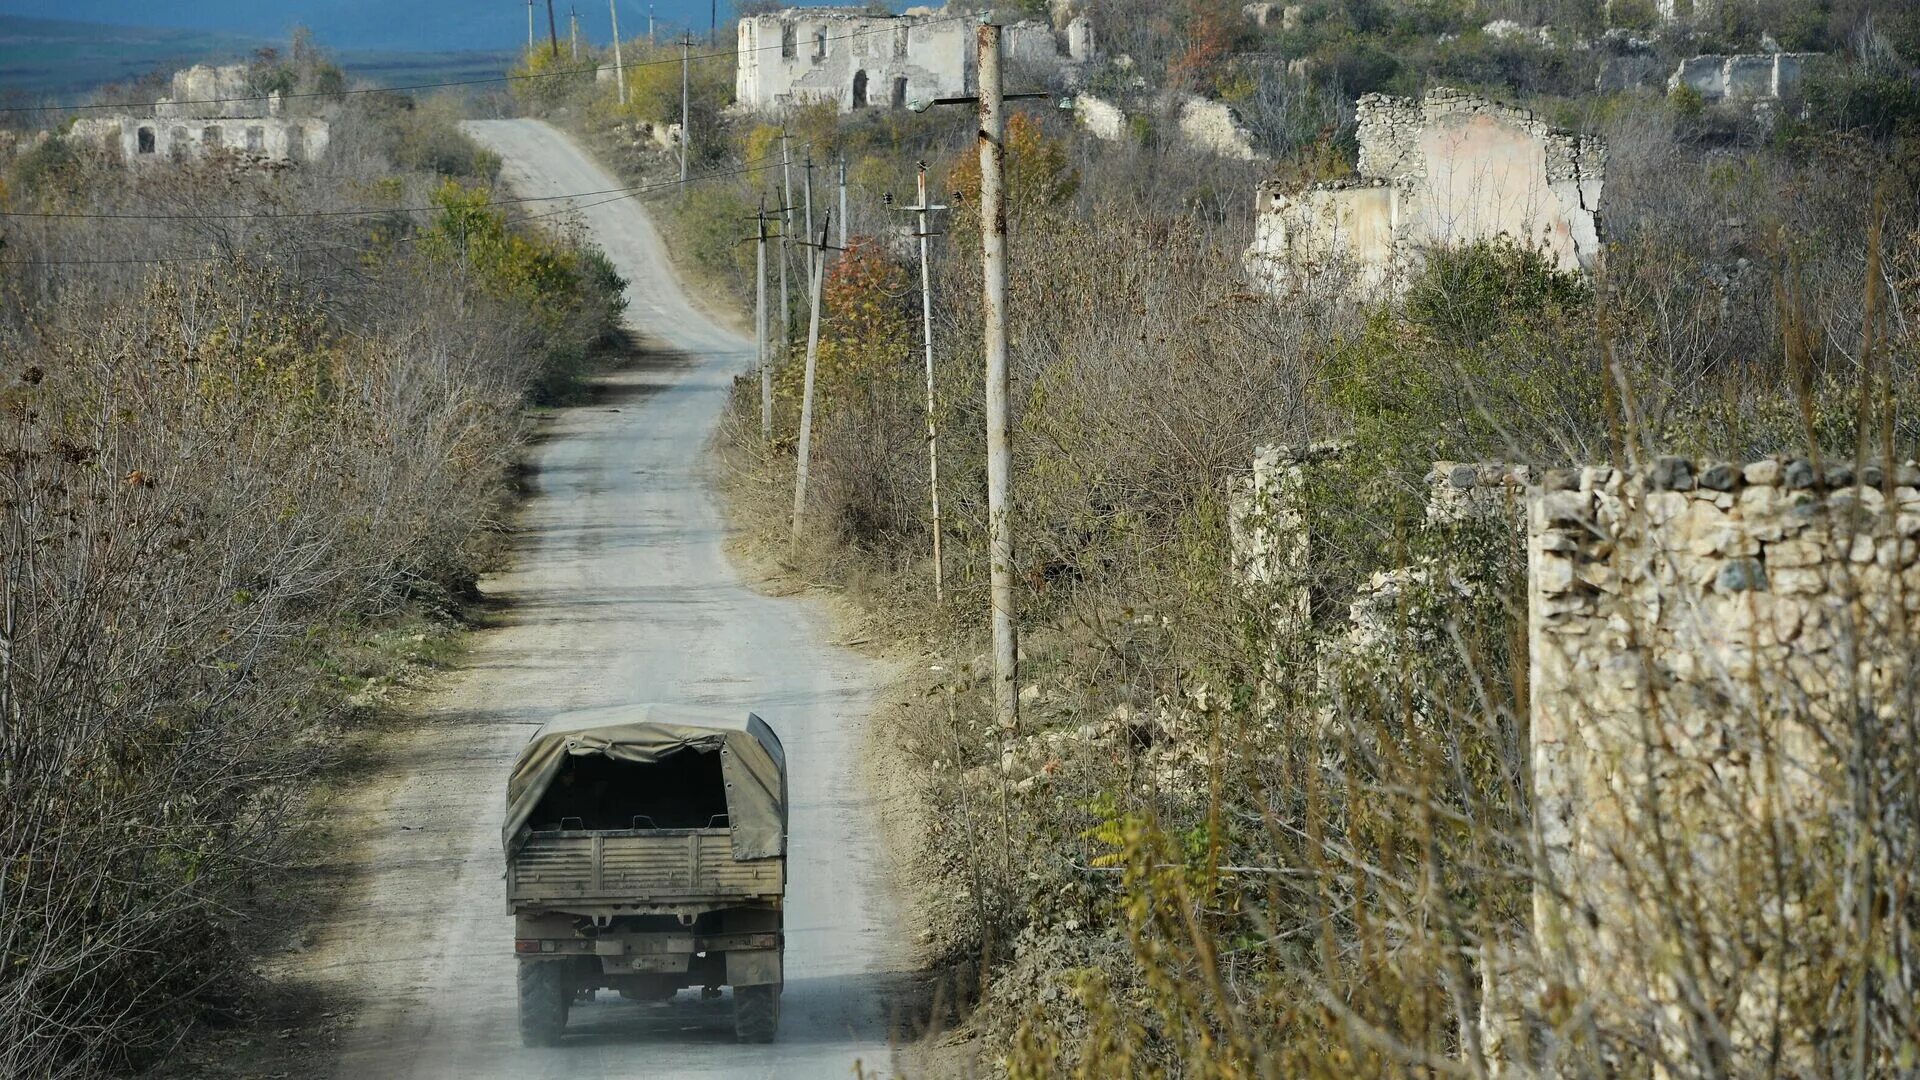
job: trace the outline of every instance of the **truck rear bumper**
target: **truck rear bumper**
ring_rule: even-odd
[[[604,974],[685,973],[697,958],[724,954],[728,985],[757,985],[780,982],[783,935],[777,930],[703,935],[667,932],[652,933],[606,934],[596,937],[520,937],[515,940],[515,953],[523,957],[592,958]]]

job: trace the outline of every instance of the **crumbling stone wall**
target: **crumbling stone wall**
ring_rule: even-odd
[[[1833,982],[1819,960],[1852,934],[1849,904],[1819,888],[1849,862],[1849,769],[1879,766],[1852,761],[1862,726],[1913,714],[1913,621],[1920,612],[1920,468],[1909,462],[1895,474],[1773,459],[1737,467],[1669,458],[1633,477],[1603,467],[1553,472],[1531,493],[1528,531],[1532,754],[1536,828],[1545,874],[1534,893],[1546,999],[1578,1004],[1601,1023],[1647,1032],[1660,1052],[1689,1061],[1710,1028],[1730,1076],[1766,1073],[1775,1015],[1790,1017],[1779,1075],[1818,1074],[1807,1017],[1821,1015]],[[1792,935],[1791,964],[1780,955],[1782,934]]]
[[[971,93],[975,88],[975,25],[968,20],[928,15],[877,16],[842,8],[799,8],[739,20],[735,100],[749,108],[767,112],[807,102],[832,101],[843,111],[907,106],[910,102]],[[1044,76],[1094,56],[1093,24],[1083,16],[1070,22],[1066,35],[1069,54],[1049,24],[1029,21],[1007,26],[1003,38],[1003,55],[1010,66]]]
[[[1600,250],[1598,207],[1604,180],[1604,147],[1600,140],[1553,127],[1536,114],[1441,87],[1419,101],[1374,94],[1361,98],[1357,107],[1360,180],[1293,189],[1275,182],[1261,186],[1255,239],[1245,258],[1250,274],[1275,291],[1290,290],[1337,266],[1351,272],[1361,288],[1395,284],[1427,248],[1505,236],[1546,253],[1562,271],[1587,270]]]
[[[331,142],[328,122],[315,118],[260,117],[209,117],[168,119],[122,115],[85,118],[75,121],[69,136],[79,144],[89,145],[130,166],[167,162],[179,163],[204,160],[215,154],[229,155],[233,161],[278,164],[312,162],[324,157]]]
[[[1683,61],[1668,80],[1669,93],[1683,86],[1689,87],[1705,101],[1758,102],[1776,100],[1793,92],[1801,79],[1806,61],[1819,54],[1787,53],[1746,55],[1701,55]]]

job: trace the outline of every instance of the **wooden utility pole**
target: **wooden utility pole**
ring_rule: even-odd
[[[577,9],[570,7],[570,43],[571,59],[576,63],[579,58],[579,26]]]
[[[984,346],[989,545],[995,717],[1002,730],[1011,731],[1018,728],[1017,647],[1014,592],[1008,356],[1007,351],[1007,226],[1004,183],[1005,131],[1002,70],[1002,26],[986,22],[977,29],[979,96],[978,147],[981,171]]]
[[[922,284],[923,332],[926,404],[926,424],[929,466],[932,549],[936,603],[944,603],[944,578],[942,524],[939,499],[939,467],[930,266],[931,213],[948,207],[930,204],[927,180],[927,164],[921,161],[918,168],[917,205],[901,209],[917,213],[917,226]]]
[[[797,464],[791,541],[796,544],[801,536],[809,472],[811,432],[815,391],[819,332],[821,317],[823,282],[828,226],[823,223],[817,248],[812,249],[812,277],[811,310],[803,382],[802,404],[797,451]]]
[[[839,246],[844,250],[848,245],[848,195],[845,156],[841,155],[838,162],[838,201],[839,223],[838,238]],[[925,201],[923,193],[921,201]]]
[[[621,42],[617,18],[617,0],[609,0],[616,72],[617,94],[619,103],[624,106],[627,102],[627,96],[621,47]]]
[[[763,443],[770,443],[772,436],[772,376],[769,358],[767,297],[767,218],[763,194],[757,218],[756,328],[758,349],[761,402],[761,423]]]
[[[554,11],[553,0],[546,0],[547,11],[549,18],[550,42],[550,55],[557,59],[559,55],[557,40],[557,25]]]
[[[689,59],[691,40],[690,33],[682,37],[682,121],[680,133],[680,179],[683,193],[688,179],[688,151],[690,139],[689,114]]]

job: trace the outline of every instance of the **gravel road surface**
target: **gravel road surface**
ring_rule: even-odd
[[[426,704],[430,721],[401,745],[382,776],[349,802],[346,831],[361,845],[349,892],[302,961],[308,975],[359,1002],[342,1041],[342,1078],[852,1077],[856,1060],[871,1073],[890,1070],[888,997],[905,957],[873,814],[856,760],[876,672],[872,663],[834,643],[825,611],[811,601],[765,597],[745,587],[723,551],[723,521],[702,473],[704,451],[734,375],[752,365],[752,344],[699,311],[675,279],[661,239],[638,201],[581,200],[585,223],[629,282],[629,321],[651,339],[686,354],[684,360],[612,377],[600,402],[566,411],[533,455],[535,492],[525,509],[513,570],[483,583],[487,594],[505,600],[502,626],[479,633],[469,664]],[[780,1039],[770,1047],[734,1044],[728,1000],[704,1002],[690,991],[664,1007],[627,1003],[608,991],[575,1008],[562,1047],[524,1050],[517,1037],[512,922],[505,912],[499,832],[505,782],[514,754],[543,719],[565,710],[650,700],[717,704],[758,711],[780,731],[790,760],[792,799],[785,994]],[[504,178],[524,197],[621,187],[562,133],[534,120],[472,122],[468,131],[504,159]]]

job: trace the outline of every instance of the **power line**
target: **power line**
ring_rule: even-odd
[[[323,92],[281,93],[281,101],[317,98],[336,98],[355,95],[405,92],[421,90],[495,84],[583,74],[584,68],[385,87],[365,87]],[[253,94],[236,97],[208,98],[173,101],[85,104],[58,106],[0,106],[0,114],[89,110],[106,111],[153,109],[163,104],[172,106],[205,105],[261,101],[267,94]],[[689,55],[685,60],[701,60],[739,56],[741,52],[761,52],[787,48],[784,43],[741,50]],[[817,40],[844,41],[867,35],[892,31],[891,26],[855,31],[849,34]],[[621,65],[619,70],[683,63],[681,58],[653,60]],[[914,26],[928,26],[967,19],[971,16],[957,15],[917,22]]]
[[[684,180],[674,180],[628,189],[613,189],[576,196],[557,196],[549,198],[591,197],[596,194],[605,194],[613,197],[578,206],[569,206],[510,219],[505,224],[512,225],[595,208],[660,190],[770,170],[778,165],[762,165],[714,172]],[[319,254],[339,249],[337,245],[331,248],[307,248],[282,251],[264,251],[192,256],[165,256],[138,258],[59,260],[32,259],[0,260],[0,266],[158,265],[164,264],[224,261],[237,255],[255,255],[289,257],[307,254]],[[395,243],[408,243],[419,239],[422,233],[399,238]]]

